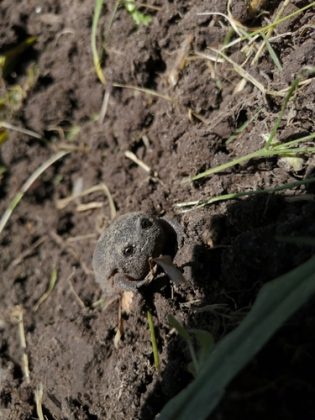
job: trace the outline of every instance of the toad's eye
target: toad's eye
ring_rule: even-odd
[[[124,257],[125,256],[127,257],[133,255],[134,251],[134,247],[131,245],[126,246],[123,250]]]
[[[152,226],[152,221],[146,218],[142,218],[144,219],[141,219],[141,227],[144,229],[146,229]]]

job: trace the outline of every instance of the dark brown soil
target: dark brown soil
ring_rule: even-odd
[[[197,15],[207,11],[226,13],[226,1],[184,0],[177,1],[149,0],[148,4],[156,7],[151,25],[137,29],[126,11],[120,7],[109,33],[107,29],[115,2],[106,0],[99,26],[106,41],[104,71],[110,96],[104,122],[97,121],[105,92],[94,71],[90,43],[94,1],[50,0],[39,2],[2,0],[0,7],[0,50],[6,51],[33,34],[38,39],[6,82],[7,87],[25,81],[28,67],[35,64],[38,72],[36,83],[29,89],[20,109],[10,116],[10,124],[40,133],[44,141],[11,130],[9,140],[1,146],[1,163],[7,169],[0,182],[1,214],[29,176],[58,150],[68,148],[70,153],[51,167],[34,183],[12,215],[1,236],[0,341],[0,419],[37,419],[33,392],[39,384],[43,385],[43,411],[47,419],[153,419],[168,400],[179,392],[192,378],[187,370],[189,355],[182,341],[169,327],[167,318],[170,313],[187,326],[209,330],[217,341],[238,324],[249,309],[263,284],[306,261],[314,253],[314,249],[278,241],[279,236],[315,236],[315,207],[312,187],[302,187],[286,194],[265,196],[218,204],[183,214],[175,214],[173,204],[227,193],[268,188],[304,178],[312,170],[312,158],[304,157],[303,168],[297,173],[276,159],[253,161],[194,184],[182,182],[183,178],[263,147],[263,135],[270,132],[283,102],[283,98],[265,97],[248,82],[240,93],[234,93],[240,77],[229,64],[219,64],[217,68],[203,59],[193,59],[193,51],[209,53],[208,47],[218,48],[225,40],[227,23],[223,18]],[[103,192],[94,192],[59,209],[57,200],[70,196],[80,185],[83,190],[104,182],[110,189],[119,214],[141,210],[178,219],[185,232],[185,242],[174,259],[184,274],[186,281],[173,291],[167,281],[134,298],[132,311],[124,316],[124,333],[117,350],[113,343],[118,321],[117,303],[105,309],[90,306],[102,296],[91,270],[91,259],[97,236],[110,220],[110,207]],[[211,419],[314,419],[315,360],[314,305],[309,304],[284,326],[227,389],[225,397]],[[286,89],[303,66],[315,64],[314,8],[282,23],[277,32],[284,35],[273,43],[284,70],[278,71],[266,51],[255,66],[246,67],[253,76],[273,90]],[[315,83],[314,79],[297,91],[279,128],[278,140],[285,141],[312,133],[315,119]],[[31,383],[25,380],[22,367],[22,349],[17,326],[11,315],[16,305],[22,306]],[[151,310],[156,328],[162,373],[155,371],[146,311]],[[181,48],[186,41],[191,58],[179,72],[176,86],[172,87],[168,80]],[[244,8],[242,1],[234,1],[232,10],[236,17],[250,26],[258,26],[263,21]],[[34,307],[47,289],[54,268],[57,272],[57,284],[47,299],[34,312]],[[123,155],[131,150],[159,176],[152,176]],[[172,101],[130,89],[114,87],[117,83],[150,89],[169,97]],[[228,136],[258,112],[258,116],[243,133],[227,144]],[[285,11],[285,15],[310,3],[302,0],[293,0]],[[215,312],[195,310],[211,304],[221,305]],[[232,58],[241,63],[244,57],[236,45]],[[269,2],[269,20],[281,2]],[[80,132],[73,140],[69,139],[69,130],[79,126]],[[80,211],[79,204],[98,203],[94,208]]]

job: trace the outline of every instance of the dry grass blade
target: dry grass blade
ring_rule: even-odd
[[[38,302],[34,305],[33,310],[34,312],[38,312],[37,311],[41,305],[43,303],[46,301],[53,290],[56,284],[58,276],[57,270],[58,269],[54,268],[51,273],[50,281],[48,287],[47,291],[39,298]]]
[[[76,209],[76,211],[80,213],[80,212],[84,212],[101,208],[103,207],[103,204],[98,202],[90,202],[92,203],[83,204],[79,204]]]
[[[246,27],[241,24],[241,23],[234,19],[231,13],[229,13],[229,15],[219,12],[203,12],[196,15],[201,16],[220,16],[224,18],[229,22],[231,26],[234,30],[239,36],[244,36],[245,33],[246,35]]]
[[[42,136],[34,131],[26,129],[25,128],[11,125],[11,124],[4,121],[0,121],[0,128],[6,128],[4,129],[15,131],[29,136],[38,139],[42,139]]]
[[[223,63],[224,61],[224,59],[223,58],[219,58],[218,55],[213,55],[207,54],[200,52],[196,51],[195,54],[195,56],[212,61],[216,63]]]
[[[99,117],[98,121],[99,125],[103,123],[107,112],[109,101],[110,96],[111,92],[111,86],[109,85],[108,84],[105,90],[103,101]]]
[[[315,5],[315,1],[291,13],[290,14],[278,19],[271,23],[253,31],[251,35],[254,35],[267,32],[269,29],[273,28],[286,21],[302,13],[308,9],[314,7]]]
[[[133,152],[129,151],[126,151],[125,153],[125,157],[129,159],[139,166],[140,167],[146,172],[150,174],[152,173],[152,169],[136,156]]]
[[[3,230],[11,216],[14,210],[22,199],[24,195],[35,181],[52,165],[57,161],[65,156],[70,152],[62,151],[55,154],[49,159],[37,168],[33,173],[27,180],[23,185],[21,189],[12,200],[0,220],[0,235]]]
[[[303,142],[307,142],[315,137],[315,133],[302,137],[296,140],[289,141],[285,143],[274,143],[274,140],[289,102],[289,101],[303,81],[301,81],[299,75],[292,83],[287,90],[281,109],[267,139],[265,144],[262,148],[243,156],[238,157],[218,166],[211,168],[188,179],[191,181],[195,181],[211,175],[215,173],[220,172],[251,160],[259,158],[270,158],[275,156],[284,157],[295,157],[299,155],[306,155],[314,152],[315,148],[306,144],[300,145]],[[186,178],[183,183],[187,182]],[[296,145],[300,146],[294,148]]]
[[[19,338],[22,351],[22,369],[25,379],[26,383],[29,384],[30,382],[30,378],[29,363],[28,356],[26,351],[27,349],[26,342],[24,325],[23,318],[23,309],[22,307],[18,305],[12,310],[11,315],[13,322],[17,323],[18,327]]]
[[[144,7],[150,10],[157,11],[163,10],[161,9],[163,8],[158,6],[147,4],[149,3],[144,3],[136,1],[136,6],[139,7]]]
[[[109,34],[111,30],[114,20],[115,19],[118,8],[121,2],[121,0],[116,0],[114,7],[112,12],[108,23],[107,26],[105,34],[106,37],[106,39]]]
[[[284,97],[288,92],[290,90],[291,86],[290,86],[286,88],[278,91],[276,92],[274,92],[274,96],[280,96]],[[298,88],[306,86],[310,84],[314,79],[315,78],[308,78],[310,79],[303,80],[298,82]],[[269,91],[268,92],[269,94]]]
[[[72,237],[70,237],[66,239],[66,243],[70,243],[69,244],[81,241],[92,240],[96,240],[97,237],[96,234],[92,233],[93,234],[80,235]]]
[[[79,198],[90,194],[96,192],[103,191],[108,200],[110,208],[111,214],[111,218],[113,219],[116,215],[116,208],[111,194],[109,189],[105,183],[101,183],[76,194],[74,194],[69,197],[57,200],[56,204],[56,208],[60,210],[64,208],[73,201],[74,201]]]
[[[12,261],[11,266],[12,267],[14,267],[18,265],[26,258],[33,254],[34,252],[46,239],[45,237],[42,237],[40,238],[32,244],[23,252],[15,259]]]
[[[241,77],[245,79],[251,83],[256,87],[265,95],[270,92],[265,89],[264,85],[257,80],[245,70],[238,64],[222,52],[218,50],[211,48],[211,50],[219,55],[226,61],[232,65],[234,69]]]
[[[105,84],[105,78],[103,74],[103,72],[101,68],[100,59],[98,52],[96,43],[97,33],[97,28],[104,0],[96,0],[93,18],[91,36],[91,43],[93,59],[94,64],[96,73],[99,79],[104,86]]]
[[[265,35],[264,34],[263,32],[261,33],[263,37],[263,41],[258,49],[258,50],[253,60],[252,59],[252,64],[256,64],[263,51],[264,47],[269,45],[271,47],[269,42],[268,40],[272,34],[273,31],[276,26],[276,25],[270,27]],[[290,2],[290,0],[285,0],[281,6],[275,18],[275,22],[279,21],[280,17],[282,14],[285,8]],[[282,69],[281,65],[280,67],[280,71]],[[276,60],[276,62],[280,60]],[[273,57],[273,55],[270,56]]]
[[[76,291],[71,281],[74,276],[75,272],[75,269],[73,269],[72,273],[69,275],[66,281],[67,282],[69,286],[71,291],[80,307],[85,310],[86,309],[86,305],[85,304]]]
[[[126,85],[117,83],[113,83],[113,86],[119,88],[123,88],[133,90],[149,95],[153,96],[172,102],[173,100],[172,98],[166,95],[164,95],[150,89],[143,88],[135,86],[130,85]]]
[[[168,82],[171,87],[175,87],[178,81],[180,71],[184,68],[189,51],[191,47],[191,44],[193,39],[193,35],[189,34],[184,40],[177,54],[177,56],[173,65],[167,76]]]
[[[64,241],[62,237],[60,236],[55,232],[51,230],[48,234],[50,238],[60,249],[68,254],[72,257],[73,257],[76,262],[80,265],[84,273],[88,276],[90,275],[91,271],[87,266],[80,256],[76,251],[71,245],[70,243]]]
[[[239,36],[230,42],[224,44],[220,49],[221,52],[241,42],[246,41],[246,44],[241,51],[246,51],[246,56],[249,58],[252,53],[257,50],[252,62],[252,64],[256,63],[261,55],[266,46],[272,59],[276,67],[280,70],[282,69],[280,61],[270,43],[272,39],[271,36],[276,27],[281,23],[296,16],[315,5],[315,2],[297,10],[287,16],[281,17],[285,8],[289,4],[289,0],[285,0],[279,9],[273,22],[270,24],[258,29],[254,30],[243,25],[234,18],[231,12],[231,7],[232,1],[228,0],[227,14],[216,12],[211,12],[201,13],[198,15],[205,15],[220,16],[226,19],[230,23],[232,30]],[[281,91],[279,92],[269,91],[268,94],[276,96],[282,96],[286,93]],[[254,84],[254,80],[250,78],[246,78],[244,74],[242,77]],[[257,46],[257,41],[261,36],[263,39],[259,46]],[[240,67],[235,67],[234,65],[235,70],[241,73]]]
[[[43,386],[41,382],[36,388],[36,389],[34,392],[35,401],[36,405],[36,409],[37,415],[39,420],[45,420],[45,418],[43,414],[42,406],[43,392]]]

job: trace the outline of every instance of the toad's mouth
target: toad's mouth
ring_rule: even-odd
[[[147,284],[148,281],[147,278],[140,280],[135,279],[129,276],[125,276],[122,284],[117,284],[114,277],[110,277],[109,280],[113,288],[117,288],[124,290],[129,290],[134,291],[138,289]]]
[[[138,279],[130,275],[123,272],[119,272],[118,270],[114,270],[111,275],[108,277],[108,281],[114,282],[115,278],[115,277],[118,273],[124,276],[124,282],[129,283],[127,282],[134,283],[142,283],[143,281],[142,279]]]
[[[126,281],[134,283],[140,282],[143,280],[137,279],[129,275],[125,274],[126,280]]]
[[[137,289],[147,284],[153,279],[150,278],[151,270],[145,277],[141,279],[137,279],[127,274],[122,272],[123,278],[124,276],[123,282],[124,286],[128,286],[129,285],[132,289],[137,288]],[[115,286],[116,281],[114,281],[118,279],[115,279],[115,275],[119,273],[117,269],[108,277],[108,281],[112,284],[110,285]]]
[[[113,281],[114,277],[118,274],[119,274],[123,275],[127,282],[128,281],[135,282],[139,281],[143,281],[141,279],[137,279],[134,277],[122,271],[116,269],[112,271],[112,272],[108,277],[108,279],[109,281]]]

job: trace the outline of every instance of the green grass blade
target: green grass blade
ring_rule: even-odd
[[[195,181],[236,166],[236,165],[244,163],[256,158],[269,158],[275,156],[281,156],[292,155],[292,156],[310,153],[314,153],[314,148],[312,147],[297,148],[293,149],[292,146],[302,142],[312,140],[315,136],[315,132],[310,135],[285,143],[278,144],[268,148],[267,145],[269,145],[273,140],[283,115],[282,111],[281,111],[273,128],[270,134],[266,143],[266,146],[256,151],[251,153],[234,159],[230,161],[207,170],[189,178],[188,177],[188,181]],[[184,180],[183,183],[187,183],[187,180]],[[289,99],[289,94],[286,99],[290,100]]]
[[[151,313],[150,311],[147,311],[147,318],[150,332],[150,336],[153,354],[154,360],[154,364],[157,371],[159,372],[160,368],[160,363],[158,350],[155,332],[152,314]]]
[[[307,185],[315,182],[315,177],[311,177],[300,181],[296,181],[288,183],[283,184],[272,188],[260,189],[248,191],[243,191],[236,193],[230,193],[212,197],[205,199],[197,200],[186,202],[177,203],[174,207],[179,208],[183,208],[183,211],[187,211],[187,208],[199,208],[208,205],[223,201],[237,199],[248,196],[252,196],[264,194],[273,194],[280,191],[292,189],[302,185]]]
[[[266,142],[266,146],[264,147],[268,148],[271,146],[273,139],[274,139],[280,125],[285,112],[290,99],[293,95],[298,86],[300,81],[297,77],[292,83],[284,100],[282,104],[281,109],[273,127],[268,138]]]
[[[237,165],[248,161],[252,159],[253,158],[261,157],[265,157],[263,153],[265,149],[261,149],[257,151],[234,159],[230,161],[225,163],[209,169],[190,178],[189,181],[195,181],[211,175],[218,172],[221,172]]]
[[[289,141],[285,143],[281,143],[274,146],[274,149],[286,148],[286,149],[290,148],[294,145],[298,144],[302,142],[306,142],[315,138],[315,133],[312,133],[312,134],[305,136],[302,137],[295,140]]]
[[[282,66],[280,61],[273,48],[268,39],[264,34],[265,33],[261,33],[262,38],[263,38],[269,53],[275,65],[278,69],[280,71],[282,71]]]
[[[253,357],[288,318],[305,303],[315,291],[315,258],[312,258],[301,266],[265,285],[261,290],[251,310],[240,325],[233,331],[220,341],[211,353],[200,375],[184,390],[166,404],[160,415],[159,420],[186,420],[195,419],[202,420],[207,418],[217,405],[224,394],[225,388],[236,375]]]
[[[56,268],[53,268],[52,272],[51,273],[49,284],[47,289],[34,306],[33,309],[34,312],[37,312],[39,308],[48,298],[55,287],[58,277],[58,272]]]
[[[91,44],[93,59],[93,61],[96,73],[99,79],[104,86],[105,84],[105,78],[101,67],[100,58],[97,49],[96,41],[97,33],[97,27],[104,1],[105,0],[96,0],[92,24],[91,39]]]
[[[315,2],[313,2],[309,4],[299,9],[298,9],[291,13],[285,16],[281,17],[273,22],[258,29],[253,31],[251,34],[253,36],[257,34],[263,33],[271,29],[276,27],[280,24],[296,16],[297,16],[305,11],[310,8],[315,7]]]
[[[278,148],[275,150],[275,154],[280,156],[283,157],[295,157],[301,155],[306,155],[313,154],[315,151],[315,147],[308,147],[290,148],[288,149],[284,147],[282,148]]]

